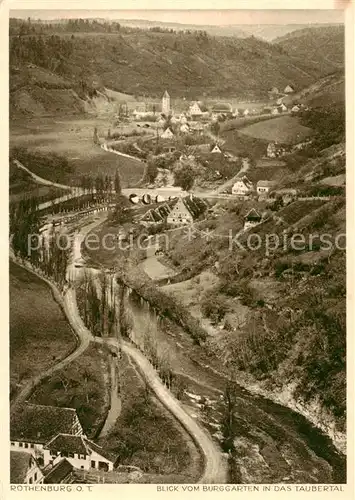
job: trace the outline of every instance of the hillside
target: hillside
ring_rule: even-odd
[[[323,26],[306,28],[294,31],[274,40],[275,45],[279,46],[284,50],[292,57],[300,57],[316,65],[324,75],[331,73],[344,68],[344,57],[345,44],[344,37],[345,33],[343,24],[334,26]]]
[[[159,98],[167,87],[172,98],[192,99],[203,96],[224,97],[265,98],[271,86],[285,87],[290,81],[298,90],[309,86],[328,71],[329,67],[318,67],[301,52],[299,57],[296,50],[290,55],[284,52],[283,44],[270,44],[252,37],[242,39],[230,37],[212,37],[204,33],[172,33],[137,30],[108,33],[62,32],[57,33],[47,28],[43,35],[10,35],[10,99],[12,112],[44,114],[62,110],[67,111],[81,112],[85,106],[82,101],[104,87],[132,95]]]
[[[343,72],[336,72],[336,73],[326,76],[317,81],[308,87],[293,95],[285,97],[283,100],[285,104],[290,104],[294,102],[300,102],[313,107],[319,107],[343,103],[345,102],[345,77]]]

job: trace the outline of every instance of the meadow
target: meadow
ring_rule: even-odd
[[[83,175],[97,176],[99,174],[114,176],[118,168],[120,172],[122,187],[134,186],[141,178],[144,171],[144,164],[136,160],[119,156],[102,150],[99,145],[95,145],[93,141],[94,129],[97,127],[99,137],[105,137],[109,126],[106,120],[93,118],[72,118],[57,120],[42,118],[36,118],[25,121],[12,121],[10,125],[10,151],[14,148],[23,148],[30,154],[39,154],[43,156],[54,154],[67,160],[70,169],[53,168],[39,171],[37,162],[33,161],[25,166],[37,174],[53,181],[73,184],[79,181]]]
[[[55,301],[48,286],[41,280],[31,273],[16,265],[11,262],[10,267],[10,397],[12,398],[21,387],[32,377],[44,371],[74,350],[76,346],[76,339],[59,306]]]
[[[297,117],[289,116],[283,116],[259,122],[246,127],[239,130],[239,133],[255,138],[267,141],[273,141],[285,144],[293,144],[298,143],[310,136],[313,131],[308,127],[301,125]]]

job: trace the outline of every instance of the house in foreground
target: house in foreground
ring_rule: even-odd
[[[40,465],[44,465],[43,460],[44,447],[53,437],[61,433],[70,434],[76,436],[83,435],[83,430],[75,409],[50,406],[27,403],[16,406],[16,410],[12,413],[10,421],[10,428],[11,450],[22,451],[33,454]]]
[[[36,484],[43,483],[44,476],[38,463],[35,457],[32,453],[28,453],[23,451],[10,450],[10,484]]]
[[[33,457],[42,470],[48,472],[65,458],[76,469],[88,470],[93,468],[106,471],[113,470],[116,462],[116,458],[88,439],[84,433],[75,409],[24,403],[16,407],[16,411],[11,415],[10,426],[11,451],[19,451]]]
[[[65,458],[64,458],[52,468],[44,478],[44,484],[53,484],[70,483],[72,479],[74,472],[74,468],[72,464]]]
[[[106,471],[113,471],[117,458],[82,435],[80,436],[75,436],[68,434],[59,434],[46,444],[44,451],[44,466],[50,465],[54,466],[58,464],[65,458],[75,469],[86,470],[94,469]]]
[[[257,225],[261,223],[262,219],[262,216],[253,208],[247,214],[244,218],[244,230],[246,230]]]
[[[254,189],[253,183],[245,176],[236,181],[233,186],[232,189],[232,194],[234,194],[240,196],[245,196],[250,194]]]

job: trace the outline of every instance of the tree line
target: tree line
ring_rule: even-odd
[[[16,257],[30,262],[33,266],[42,270],[45,275],[53,279],[59,286],[63,287],[66,281],[66,272],[69,259],[70,251],[67,244],[67,238],[54,232],[54,229],[46,235],[40,233],[40,227],[41,223],[38,211],[38,201],[32,197],[10,205],[10,232],[11,244]]]

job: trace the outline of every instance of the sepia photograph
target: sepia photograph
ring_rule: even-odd
[[[295,484],[300,492],[339,491],[347,483],[346,276],[346,167],[345,10],[9,10],[9,358],[9,477],[14,489],[49,485],[158,484],[161,492],[175,491],[171,485],[206,485],[204,491],[247,492],[255,485],[278,485],[279,491],[290,491]]]

